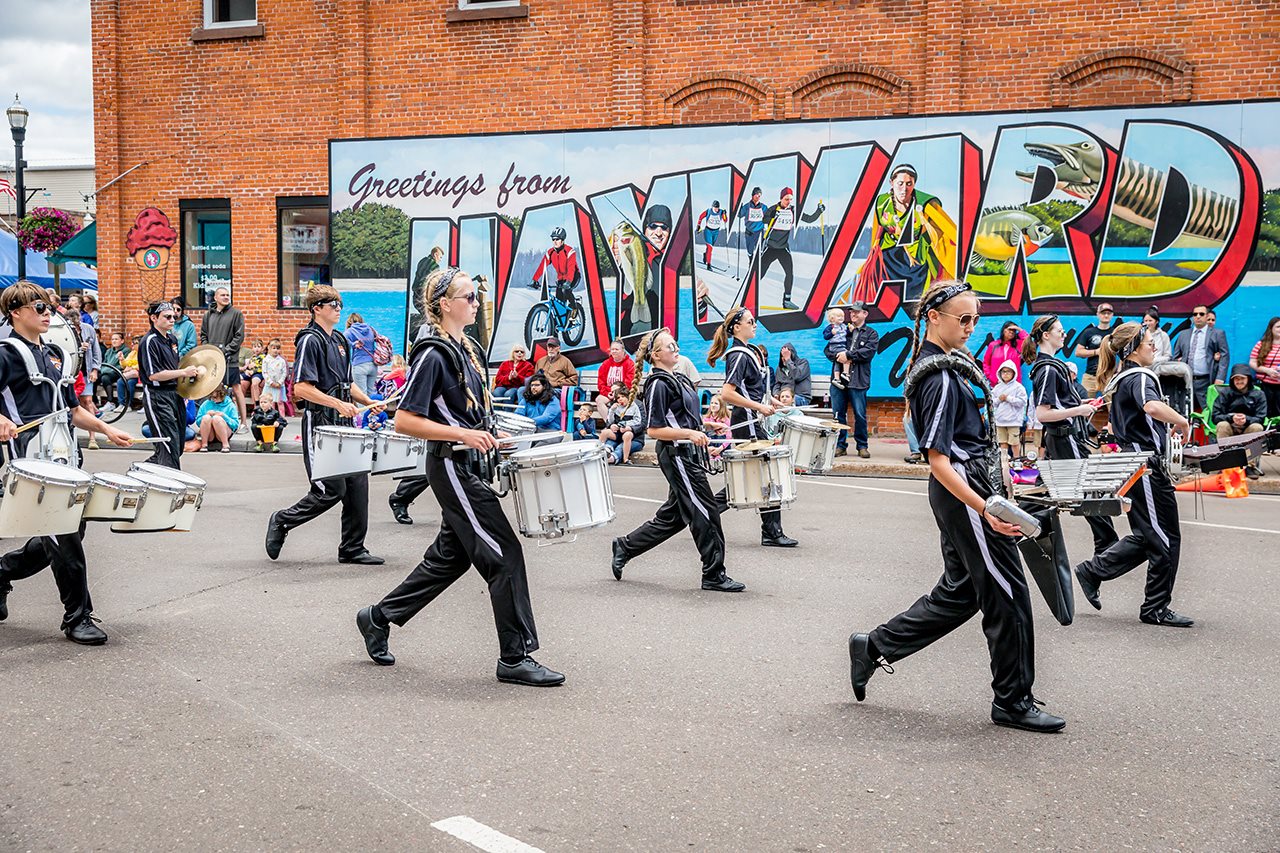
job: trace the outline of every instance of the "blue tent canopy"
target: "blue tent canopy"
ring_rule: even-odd
[[[17,280],[17,260],[18,246],[16,237],[10,233],[0,230],[0,286],[7,286]],[[59,278],[58,287],[62,290],[97,290],[97,274],[95,270],[77,263],[68,263],[65,267],[65,271]],[[46,254],[27,249],[26,256],[26,270],[27,278],[35,283],[45,287],[51,287],[55,285],[53,273],[49,271]]]

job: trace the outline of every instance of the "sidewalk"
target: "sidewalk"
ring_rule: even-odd
[[[282,453],[301,453],[301,416],[287,417],[288,425],[283,431],[279,444]],[[112,425],[123,430],[135,437],[142,437],[143,416],[141,411],[130,411]],[[256,443],[251,432],[247,430],[232,436],[230,441],[233,452],[254,452]],[[82,448],[87,444],[87,434],[77,429],[76,434]],[[114,448],[99,435],[98,442],[103,449]]]

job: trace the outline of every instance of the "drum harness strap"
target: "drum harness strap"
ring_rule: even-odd
[[[431,349],[441,353],[460,386],[466,389],[466,375],[462,356],[457,347],[441,335],[427,334],[418,338],[412,346],[409,355],[409,362],[412,366]],[[482,451],[470,449],[463,451],[467,458],[467,463],[480,479],[492,488],[492,483],[498,477],[500,457],[496,450]],[[428,441],[428,452],[439,458],[453,458],[458,451],[453,451],[453,442]],[[471,343],[478,353],[484,374],[482,378],[486,385],[489,381],[487,355],[475,340],[471,338]],[[483,415],[483,428],[496,435],[496,430],[490,410]],[[504,487],[501,492],[494,490],[501,498],[509,491]],[[468,399],[468,408],[472,405]]]
[[[723,472],[723,466],[718,459],[713,462],[706,447],[700,447],[691,443],[675,443],[674,448],[677,454],[687,462],[696,466],[709,476],[717,475]],[[669,393],[674,397],[681,397],[684,391],[681,380],[678,376],[664,370],[654,370],[647,376],[645,388],[649,387],[648,382],[657,381],[667,386]]]
[[[985,455],[985,472],[994,493],[1007,498],[999,447],[994,426],[994,403],[989,382],[972,358],[954,352],[929,356],[916,361],[906,377],[903,388],[904,399],[908,400],[925,378],[939,372],[948,370],[956,372],[965,380],[983,390],[988,436],[988,445]]]
[[[338,425],[351,426],[350,419],[331,414],[333,410],[326,406],[299,401],[298,405],[304,411],[309,412],[319,425]],[[299,350],[304,338],[311,337],[321,353],[325,353],[331,341],[324,333],[310,326],[304,326],[295,336],[295,352]],[[326,394],[344,402],[352,402],[350,394],[350,383],[340,382],[337,386],[321,390]]]
[[[38,368],[29,347],[11,338],[0,339],[0,344],[8,347],[18,354],[23,362],[29,381],[36,386],[42,386],[49,389],[51,412],[56,412],[61,408],[60,389],[75,382],[75,374],[56,380],[44,375]],[[62,437],[68,445],[73,443],[70,428],[70,412],[64,409],[60,414],[47,420],[38,427],[34,442],[37,446],[34,452],[28,450],[27,457],[53,460],[48,455],[55,433],[62,432]],[[66,363],[66,354],[63,352],[63,363]]]
[[[1161,400],[1168,405],[1169,399],[1163,392],[1159,377],[1154,371],[1147,367],[1135,366],[1121,371],[1110,380],[1103,391],[1103,395],[1109,406],[1121,380],[1133,375],[1143,375],[1151,378],[1162,392]],[[1166,475],[1172,475],[1174,470],[1181,461],[1174,457],[1180,453],[1180,446],[1175,447],[1173,439],[1173,427],[1168,424],[1164,454],[1153,454],[1152,458],[1153,462],[1161,467]]]
[[[1090,440],[1079,418],[1071,418],[1066,420],[1043,425],[1046,432],[1056,437],[1073,437],[1087,445],[1096,448],[1098,444]],[[1033,378],[1037,372],[1050,371],[1057,373],[1067,386],[1074,388],[1074,384],[1069,372],[1064,363],[1056,359],[1042,359],[1034,362],[1031,368]],[[1076,394],[1076,404],[1082,402]]]

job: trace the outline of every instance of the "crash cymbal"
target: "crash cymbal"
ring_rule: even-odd
[[[195,366],[200,370],[199,376],[192,378],[182,378],[178,380],[177,393],[185,399],[200,399],[208,396],[213,390],[221,385],[226,373],[226,355],[215,345],[202,345],[191,350],[181,359],[180,368]]]

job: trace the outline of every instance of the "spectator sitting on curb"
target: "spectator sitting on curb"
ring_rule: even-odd
[[[637,402],[631,399],[629,387],[615,384],[614,401],[609,408],[605,427],[599,435],[609,451],[609,463],[614,464],[629,464],[631,454],[643,447],[644,441],[643,415]]]
[[[517,344],[512,348],[509,359],[501,363],[495,378],[493,393],[494,399],[511,403],[517,403],[526,383],[535,371],[533,362],[528,359],[524,345]]]
[[[516,414],[533,419],[537,432],[558,431],[562,412],[559,400],[545,376],[536,372],[527,383],[516,410]]]
[[[1215,440],[1220,441],[1225,438],[1264,431],[1263,421],[1267,414],[1267,400],[1264,391],[1254,384],[1254,370],[1248,364],[1238,363],[1232,367],[1229,384],[1219,392],[1214,402],[1211,415],[1215,428]],[[1246,468],[1249,477],[1256,479],[1262,476],[1261,470],[1251,463]]]
[[[584,403],[577,408],[576,423],[572,435],[573,441],[598,441],[594,412],[590,404]]]
[[[268,450],[274,453],[280,452],[279,441],[283,431],[287,426],[287,421],[276,408],[276,401],[274,395],[269,391],[264,391],[259,397],[257,406],[254,411],[251,418],[251,430],[256,443],[255,452],[262,452]],[[274,430],[268,442],[263,430],[264,427],[273,427]]]
[[[710,435],[709,450],[710,456],[717,457],[726,449],[731,446],[727,442],[727,435],[729,431],[730,417],[729,409],[719,394],[715,394],[709,400],[706,412],[703,418],[704,429]]]
[[[221,445],[221,453],[231,452],[230,439],[240,425],[240,418],[237,406],[233,400],[228,399],[224,388],[218,386],[201,405],[197,413],[196,420],[200,442],[199,451],[206,451],[210,440],[217,438]]]
[[[597,373],[597,389],[598,393],[595,403],[596,416],[604,421],[612,398],[611,389],[618,382],[630,388],[634,375],[635,365],[621,341],[615,339],[609,346],[609,358],[602,363]]]

